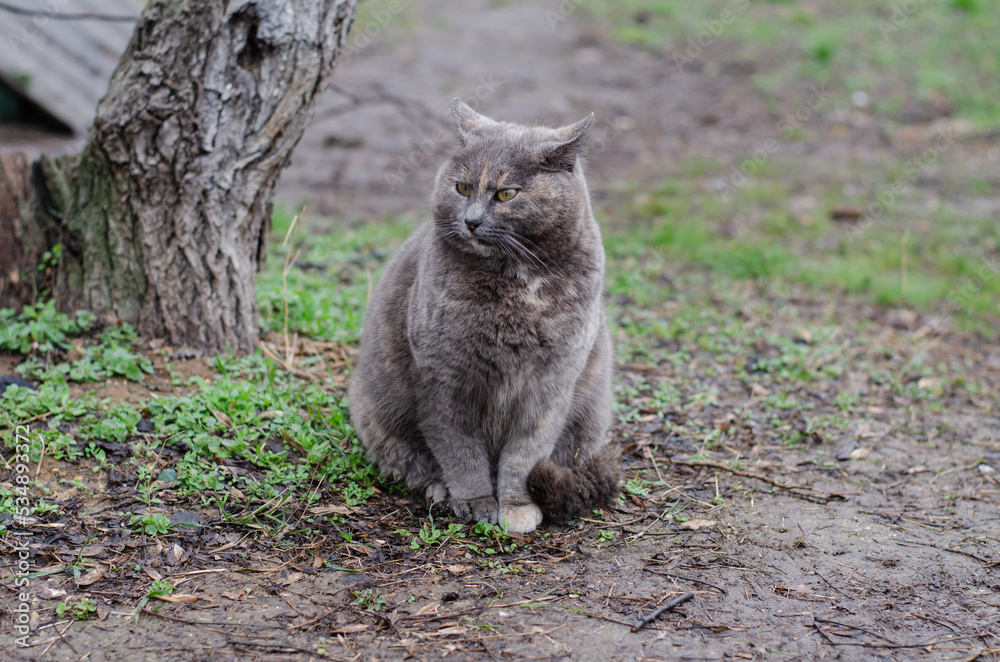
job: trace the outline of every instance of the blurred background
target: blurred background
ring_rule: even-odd
[[[363,0],[336,77],[280,184],[276,235],[303,205],[314,230],[301,259],[315,268],[298,273],[306,290],[310,278],[367,288],[343,264],[354,262],[358,273],[370,271],[424,213],[435,170],[452,142],[450,101],[458,95],[492,118],[561,125],[595,111],[595,133],[588,173],[595,205],[606,230],[612,294],[641,299],[636,273],[647,281],[674,270],[694,270],[742,283],[843,293],[884,308],[900,308],[895,323],[914,329],[945,318],[964,326],[991,328],[1000,289],[1000,40],[1000,11],[987,0],[813,1],[809,0],[617,1]],[[132,26],[126,21],[50,21],[36,40],[0,60],[0,150],[59,152],[77,149]],[[124,16],[139,10],[132,0],[91,0],[77,4],[89,11]],[[325,337],[351,337],[355,323],[311,320],[302,324]],[[269,279],[265,272],[260,288],[266,316]],[[362,246],[372,246],[374,263],[357,256]],[[0,12],[5,29],[22,18]]]

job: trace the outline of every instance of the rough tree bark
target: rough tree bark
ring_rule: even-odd
[[[41,255],[56,243],[62,244],[62,259],[54,274],[54,294],[61,310],[88,309],[106,318],[128,321],[144,334],[212,352],[253,350],[259,331],[253,283],[269,229],[272,192],[311,116],[311,110],[333,71],[337,54],[355,14],[357,0],[149,0],[101,104],[80,155],[29,163],[17,154],[0,159],[0,273],[3,303],[27,296]]]

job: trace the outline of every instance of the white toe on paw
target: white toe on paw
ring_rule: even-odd
[[[528,533],[533,531],[542,522],[542,514],[538,506],[533,503],[516,506],[506,506],[501,509],[500,515],[501,523],[506,523],[508,531],[522,533]]]

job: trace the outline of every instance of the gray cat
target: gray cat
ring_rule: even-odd
[[[558,130],[492,121],[456,99],[453,109],[461,144],[438,173],[432,200],[434,219],[421,225],[390,261],[368,307],[359,360],[348,392],[353,422],[368,453],[383,473],[424,492],[435,502],[447,501],[456,516],[507,525],[511,531],[530,532],[546,517],[559,522],[614,500],[620,485],[619,457],[605,435],[611,420],[612,353],[602,297],[604,254],[581,166],[592,116]]]

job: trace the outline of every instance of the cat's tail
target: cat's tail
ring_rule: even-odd
[[[583,465],[572,468],[562,467],[547,459],[542,460],[532,469],[527,480],[527,489],[545,517],[551,521],[561,522],[588,514],[595,508],[608,505],[614,501],[620,491],[622,480],[620,464],[620,453],[610,443]]]

